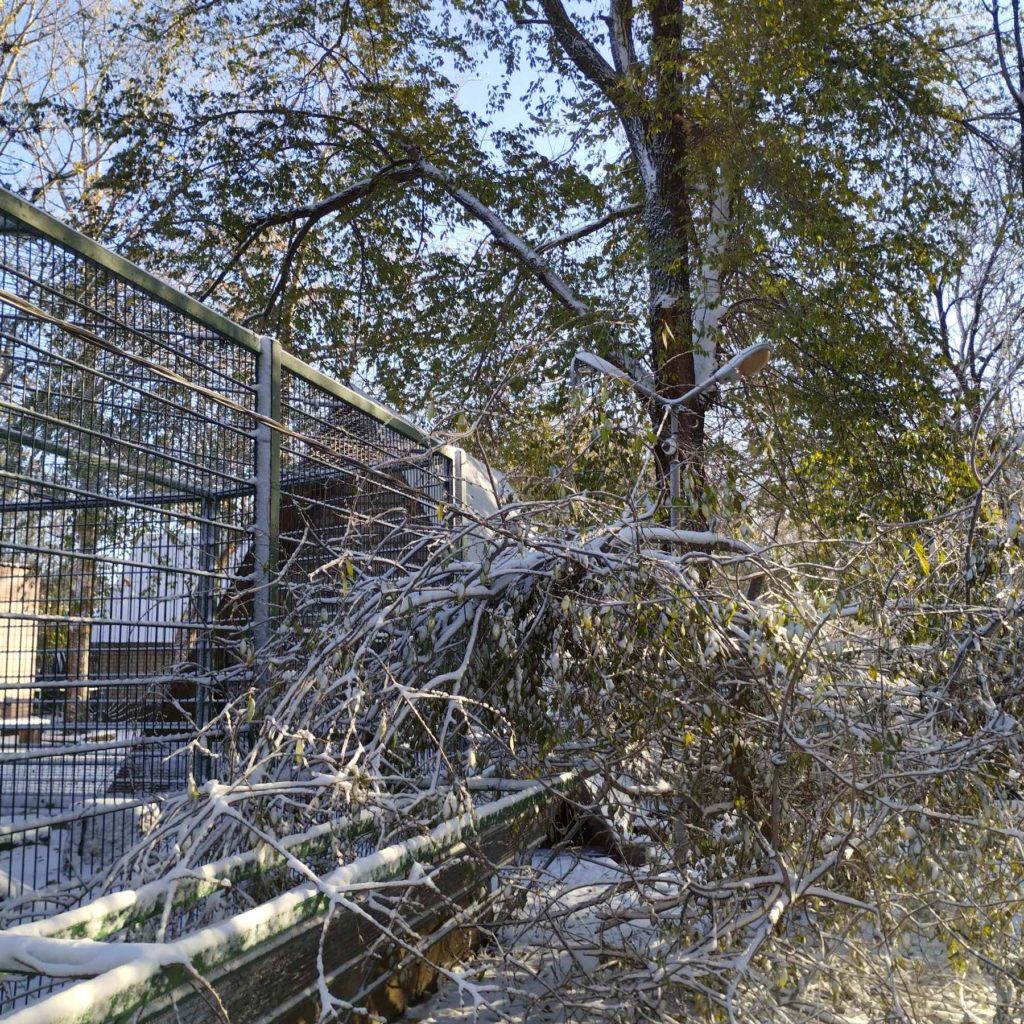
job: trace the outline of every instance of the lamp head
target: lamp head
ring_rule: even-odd
[[[750,379],[762,370],[767,364],[771,355],[771,347],[766,345],[754,350],[741,361],[737,368],[739,375],[746,380]]]

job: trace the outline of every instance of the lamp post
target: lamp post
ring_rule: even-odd
[[[678,517],[678,507],[681,496],[681,461],[678,446],[678,412],[718,384],[738,376],[744,379],[750,379],[762,370],[770,358],[771,346],[766,342],[759,342],[740,351],[701,382],[677,398],[666,398],[657,393],[651,381],[642,381],[606,360],[590,352],[577,352],[572,360],[571,379],[575,377],[575,363],[579,362],[606,375],[626,382],[642,397],[659,405],[670,414],[670,453],[671,458],[669,474],[670,510],[670,525],[675,528]]]

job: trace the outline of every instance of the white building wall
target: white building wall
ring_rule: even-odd
[[[506,475],[467,453],[462,452],[462,478],[464,503],[476,518],[490,518],[513,497],[507,481]],[[473,527],[466,545],[466,557],[471,560],[479,558],[482,554],[483,540],[490,532],[486,526],[481,524]]]
[[[197,579],[190,573],[198,563],[198,551],[189,535],[173,539],[163,535],[150,535],[142,539],[126,556],[126,564],[105,582],[110,591],[98,613],[98,617],[115,621],[98,623],[92,627],[90,640],[93,645],[169,645],[183,640],[182,630],[174,625],[194,618],[192,598]]]

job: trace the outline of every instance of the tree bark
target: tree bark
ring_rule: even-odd
[[[678,398],[696,384],[694,349],[694,317],[691,271],[691,241],[694,237],[691,168],[696,129],[685,113],[685,101],[678,69],[683,66],[678,9],[674,3],[658,0],[652,11],[652,67],[655,79],[655,126],[649,130],[648,142],[653,174],[646,186],[645,221],[647,240],[650,303],[650,341],[657,393],[667,399]],[[680,461],[683,495],[698,499],[704,480],[704,403],[698,402],[694,408],[680,408],[675,420],[675,437],[669,437],[671,419],[666,420],[663,409],[655,404],[650,412],[661,443],[658,454],[662,480],[667,481],[673,457]],[[703,526],[698,512],[684,517],[690,525]],[[666,452],[664,442],[669,441],[676,453]]]
[[[88,680],[90,673],[91,634],[95,585],[95,557],[97,542],[96,511],[85,508],[76,514],[73,554],[70,560],[72,576],[70,598],[72,615],[82,620],[69,623],[67,669],[68,686],[65,691],[64,710],[65,723],[82,724],[88,720],[88,702],[90,691],[89,685],[78,685]]]

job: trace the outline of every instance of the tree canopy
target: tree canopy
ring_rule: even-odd
[[[712,395],[680,419],[680,446],[717,480],[731,460],[780,503],[823,523],[868,515],[910,517],[963,490],[964,452],[935,426],[957,399],[944,368],[932,308],[934,282],[949,275],[962,257],[968,193],[958,169],[965,102],[957,91],[956,26],[943,22],[944,9],[912,2],[693,3],[432,2],[405,0],[251,3],[243,1],[116,8],[117,69],[104,68],[85,103],[40,93],[35,108],[61,106],[63,119],[104,153],[85,185],[88,216],[136,257],[341,375],[357,374],[394,402],[451,426],[461,410],[499,460],[514,458],[503,437],[532,435],[533,472],[554,459],[545,422],[564,412],[570,360],[577,349],[592,350],[650,381],[664,398],[676,397],[728,356],[754,342],[770,341],[775,357],[761,387]],[[669,430],[661,405],[647,402],[651,430],[663,439]]]

